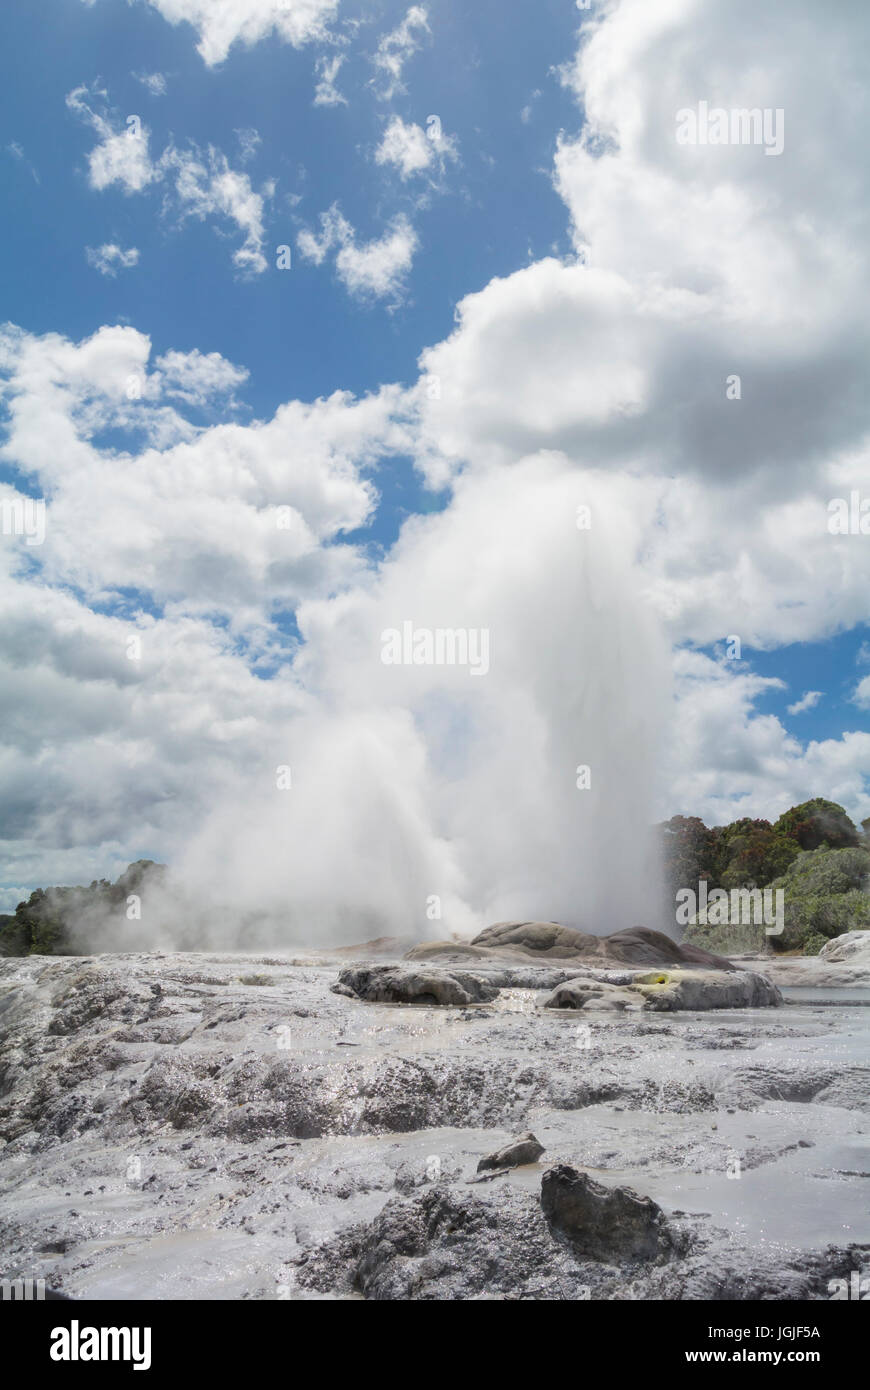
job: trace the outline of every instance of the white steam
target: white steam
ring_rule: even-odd
[[[638,922],[657,926],[658,883],[649,845],[655,798],[655,757],[667,715],[669,655],[654,614],[644,601],[634,553],[641,527],[626,506],[630,486],[576,469],[560,455],[542,454],[513,466],[462,477],[445,512],[410,520],[389,557],[369,584],[332,601],[304,605],[297,616],[306,642],[297,659],[293,714],[280,732],[264,737],[261,762],[227,785],[214,810],[173,863],[176,879],[194,899],[183,924],[187,945],[195,918],[211,947],[347,943],[381,935],[430,939],[469,935],[495,919],[545,917],[604,933]],[[408,622],[419,628],[489,630],[489,672],[475,677],[467,665],[384,665],[381,634]],[[577,768],[588,764],[592,786],[579,790]],[[590,507],[590,529],[577,529],[578,507]],[[279,789],[278,767],[290,766],[290,789]]]

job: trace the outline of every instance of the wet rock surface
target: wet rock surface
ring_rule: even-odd
[[[546,1008],[624,1011],[701,1011],[710,1009],[757,1008],[775,1007],[783,1003],[780,991],[760,973],[747,971],[716,971],[698,968],[631,974],[623,985],[597,980],[591,976],[579,974],[558,985],[542,1005]]]
[[[775,1007],[783,1002],[779,989],[759,972],[739,971],[726,972],[700,969],[692,971],[684,970],[669,971],[659,976],[634,978],[633,985],[645,998],[646,1008],[658,1011],[695,1011],[711,1009],[758,1008]]]
[[[660,1207],[648,1197],[641,1196],[628,1187],[607,1187],[595,1181],[585,1172],[561,1164],[553,1167],[544,1175],[541,1192],[542,1211],[553,1229],[567,1238],[579,1253],[589,1258],[609,1262],[652,1260],[669,1256],[676,1243]]]
[[[340,971],[371,970],[372,962],[320,963],[318,957],[154,954],[81,958],[23,958],[0,960],[0,1274],[36,1277],[73,1298],[753,1298],[827,1298],[826,1283],[867,1261],[870,1110],[866,1007],[788,1002],[781,1008],[596,1012],[544,1009],[546,996],[579,972],[550,962],[491,962],[466,971],[494,991],[485,1002],[402,1005],[331,992]],[[668,1259],[630,1260],[617,1239],[594,1259],[541,1208],[542,1175],[566,1166],[607,1190],[629,1188],[661,1209],[673,1242]],[[524,1141],[527,1132],[546,1149],[542,1158],[478,1174],[478,1164]],[[626,989],[640,972],[583,965],[585,981]],[[430,970],[396,960],[390,970]]]
[[[567,981],[560,983],[543,1002],[543,1007],[548,1009],[601,1010],[622,1012],[626,1010],[637,1011],[643,1007],[645,1001],[635,990],[610,983],[597,981],[587,975],[577,975]]]
[[[440,961],[418,967],[386,964],[349,967],[341,971],[332,992],[368,1002],[420,1005],[469,1005],[492,1002],[502,989],[531,988],[537,990],[556,983],[550,995],[542,1001],[542,1007],[555,1009],[693,1011],[715,1008],[773,1007],[783,1003],[779,990],[761,974],[746,969],[722,971],[698,966],[648,972],[633,970],[615,971],[587,966],[557,972],[482,962],[476,971],[459,970]]]

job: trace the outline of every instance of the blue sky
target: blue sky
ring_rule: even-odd
[[[355,99],[348,106],[313,107],[313,53],[268,37],[251,49],[237,45],[223,64],[211,70],[199,59],[190,26],[172,28],[152,9],[108,0],[87,7],[70,0],[47,0],[42,6],[7,5],[0,21],[5,56],[2,101],[5,179],[18,213],[4,225],[3,296],[6,316],[36,332],[62,331],[78,338],[104,322],[131,322],[150,335],[155,349],[217,351],[251,370],[245,401],[255,414],[270,412],[291,394],[307,400],[340,387],[359,393],[386,381],[412,382],[420,348],[447,336],[461,296],[543,254],[569,248],[564,210],[549,177],[557,130],[579,124],[575,103],[552,75],[576,32],[576,12],[559,0],[515,6],[507,25],[501,4],[440,7],[437,28],[408,61],[406,74],[413,87],[389,106],[421,127],[433,112],[468,145],[461,167],[419,217],[422,252],[413,268],[406,300],[394,314],[353,302],[336,282],[297,258],[292,271],[245,279],[227,273],[227,250],[212,225],[190,222],[181,229],[155,215],[154,197],[131,197],[115,186],[95,197],[82,173],[91,135],[64,105],[67,92],[100,79],[122,121],[135,112],[151,127],[155,152],[170,140],[211,144],[238,158],[238,129],[256,129],[262,140],[246,167],[253,181],[277,180],[266,239],[271,252],[336,201],[364,239],[380,235],[388,218],[413,206],[421,190],[402,186],[393,169],[372,168],[370,151],[381,138],[386,110],[370,91],[372,50],[406,13],[403,4],[347,6],[344,15],[363,24],[339,82]],[[114,278],[83,274],[83,246],[109,241],[136,245],[142,253],[139,272]],[[165,73],[166,95],[150,96],[132,72]],[[7,147],[14,141],[25,155],[17,160]]]
[[[253,181],[277,180],[268,221],[267,252],[273,268],[277,246],[294,243],[299,228],[337,201],[363,238],[379,236],[390,217],[415,205],[420,189],[402,186],[393,169],[371,170],[371,152],[382,136],[386,112],[371,90],[371,52],[407,12],[403,4],[345,6],[344,21],[361,26],[359,40],[343,66],[340,84],[355,95],[352,105],[312,106],[316,78],[310,49],[294,49],[273,35],[250,49],[237,44],[221,66],[208,69],[196,51],[190,26],[174,29],[146,6],[106,0],[89,7],[67,0],[47,0],[43,7],[9,6],[0,17],[5,63],[0,104],[5,181],[17,215],[4,221],[0,292],[6,318],[34,332],[59,331],[77,340],[104,323],[130,323],[149,335],[155,350],[214,350],[251,371],[241,396],[243,418],[268,416],[290,395],[309,400],[342,388],[360,395],[385,381],[414,382],[421,348],[448,335],[461,296],[539,256],[570,249],[563,207],[549,177],[557,130],[578,124],[576,105],[554,76],[577,28],[576,13],[560,0],[518,6],[506,26],[502,6],[448,4],[406,67],[414,91],[398,96],[389,109],[422,126],[433,112],[452,130],[470,135],[471,152],[445,191],[431,195],[418,223],[422,251],[413,268],[404,302],[391,314],[378,304],[356,302],[327,274],[294,255],[292,271],[245,278],[227,272],[227,245],[211,224],[160,219],[156,197],[141,199],[112,186],[95,197],[85,178],[85,155],[92,141],[63,100],[79,84],[101,83],[122,124],[134,112],[152,129],[155,153],[173,139],[214,145],[238,159],[240,130],[257,130],[261,142],[245,166]],[[382,502],[364,540],[374,547],[389,545],[409,511],[437,509],[444,500],[424,487],[408,459],[385,464],[377,483]],[[110,277],[83,268],[84,247],[110,242],[140,249],[138,272]],[[136,74],[165,74],[166,94],[151,95]]]
[[[0,265],[8,437],[0,464],[3,493],[49,500],[45,548],[3,547],[7,621],[3,708],[34,711],[6,746],[5,899],[37,883],[99,876],[144,853],[167,857],[220,801],[219,784],[272,757],[286,721],[331,720],[334,742],[358,720],[384,740],[380,765],[417,766],[404,738],[411,720],[424,772],[412,788],[384,772],[384,793],[432,818],[407,853],[427,865],[468,839],[467,805],[489,806],[497,780],[491,767],[451,804],[456,749],[438,769],[439,729],[475,730],[475,710],[438,684],[385,694],[359,655],[386,604],[499,627],[508,652],[533,617],[529,676],[488,685],[486,725],[514,750],[520,709],[532,750],[539,715],[560,747],[561,689],[600,601],[615,607],[593,643],[604,689],[615,634],[627,644],[613,670],[633,671],[641,648],[677,654],[675,679],[650,655],[635,681],[657,713],[651,743],[672,748],[668,778],[642,814],[772,815],[810,794],[841,798],[855,816],[870,813],[870,702],[864,538],[827,534],[826,503],[866,479],[866,417],[860,404],[867,209],[857,133],[865,112],[854,70],[854,15],[823,28],[805,0],[794,32],[740,0],[731,25],[711,1],[676,0],[669,20],[634,0],[581,8],[570,0],[428,4],[231,0],[221,29],[198,0],[14,0],[0,13],[0,164],[6,189]],[[675,109],[701,99],[786,106],[785,151],[685,151],[673,139]],[[590,494],[613,525],[576,610],[565,598],[574,575],[553,510]],[[444,869],[469,911],[481,905],[465,845]],[[725,373],[741,370],[747,384],[739,415],[721,411]],[[356,864],[372,809],[364,803],[342,830]],[[542,641],[572,653],[564,668],[536,675]],[[274,511],[290,507],[292,550],[275,537]],[[128,634],[144,635],[142,667],[122,660]],[[628,699],[612,716],[630,740],[638,726]],[[742,635],[741,661],[725,658],[728,634]],[[128,394],[131,378],[145,386],[140,409]],[[292,268],[278,269],[278,247],[291,247]],[[583,735],[604,748],[612,729]]]
[[[759,709],[775,713],[800,739],[821,739],[839,736],[843,729],[866,729],[866,715],[853,701],[856,672],[860,677],[867,669],[867,653],[868,627],[864,624],[822,642],[797,643],[762,652],[750,649],[743,655],[754,671],[765,677],[782,681],[784,688],[771,690],[759,700]],[[797,703],[808,691],[822,691],[822,697],[806,711],[789,715],[788,706]]]

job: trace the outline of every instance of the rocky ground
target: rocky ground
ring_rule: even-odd
[[[36,1276],[74,1298],[671,1299],[828,1299],[830,1281],[870,1267],[870,961],[850,943],[830,959],[738,962],[736,971],[682,961],[657,969],[608,958],[530,960],[512,941],[504,959],[442,948],[412,952],[412,959],[170,954],[0,960],[0,1274]]]

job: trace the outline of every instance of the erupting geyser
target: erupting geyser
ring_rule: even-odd
[[[501,918],[548,918],[602,932],[656,920],[659,884],[650,845],[657,755],[667,716],[669,654],[655,614],[644,600],[634,554],[639,533],[618,482],[577,468],[561,455],[542,454],[509,468],[461,476],[445,511],[409,522],[382,568],[355,591],[299,610],[303,644],[295,663],[294,709],[278,741],[264,736],[263,761],[232,786],[176,863],[182,881],[222,910],[207,926],[209,944],[250,945],[253,915],[258,939],[276,944],[349,942],[376,935],[427,938],[469,933]]]

